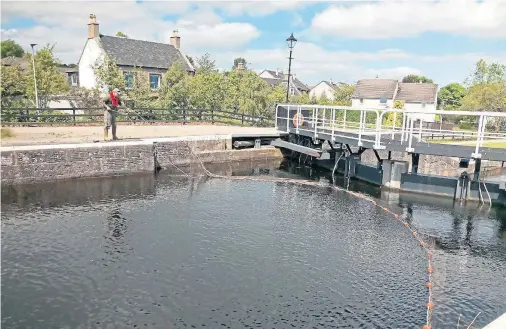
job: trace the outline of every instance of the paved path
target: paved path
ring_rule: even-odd
[[[13,127],[9,128],[15,136],[1,139],[1,146],[16,145],[51,144],[76,143],[82,143],[99,141],[103,141],[103,128],[100,126],[92,126],[82,127]],[[276,130],[272,128],[244,127],[209,125],[189,125],[137,126],[130,125],[126,126],[118,126],[117,132],[118,138],[123,140],[160,137],[192,136],[213,135],[246,134],[276,134]]]

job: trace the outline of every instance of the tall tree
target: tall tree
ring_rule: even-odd
[[[458,110],[462,105],[462,100],[467,93],[466,88],[461,85],[457,83],[453,83],[447,85],[440,89],[438,96],[438,108],[445,107],[441,109],[452,111],[453,110]]]
[[[341,106],[351,106],[352,101],[351,99],[353,94],[355,90],[355,86],[354,85],[344,84],[340,84],[334,91],[334,99],[333,103],[336,105]]]
[[[422,75],[410,74],[406,76],[402,79],[403,84],[404,83],[433,83],[433,80],[426,77]]]
[[[172,111],[168,113],[169,118],[174,118],[175,114],[174,110],[185,109],[191,107],[190,98],[190,90],[189,86],[191,77],[189,77],[185,69],[183,61],[179,61],[171,65],[171,66],[163,78],[162,85],[159,90],[161,107],[162,106]]]
[[[117,65],[114,59],[108,56],[104,56],[103,58],[99,58],[94,65],[93,68],[99,87],[102,91],[109,91],[115,88],[125,89],[125,79],[124,75],[122,71]]]
[[[210,54],[207,53],[202,56],[197,58],[196,61],[198,66],[197,71],[206,72],[212,71],[216,71],[216,65],[214,60],[212,60]]]
[[[121,37],[128,38],[128,37],[129,36],[124,33],[120,31],[119,30],[116,34],[117,37]]]
[[[1,58],[8,57],[23,57],[25,53],[22,47],[14,41],[10,39],[4,41],[1,41],[0,47],[1,53]]]
[[[466,81],[468,88],[468,93],[462,98],[462,108],[466,110],[493,111],[506,111],[506,66],[498,63],[487,64],[482,58],[476,64],[474,72],[471,75]]]
[[[59,70],[61,63],[53,54],[54,45],[49,47],[49,45],[36,52],[35,56],[35,68],[37,83],[37,91],[40,107],[46,107],[53,96],[60,96],[67,92],[70,89],[65,76]],[[25,78],[27,88],[25,94],[28,98],[35,99],[33,69],[30,65],[30,73]],[[31,62],[31,54],[27,56]]]
[[[244,58],[240,57],[234,59],[234,63],[232,69],[237,69],[237,68],[239,64],[239,63],[243,63],[243,68],[246,69],[247,69],[247,62]]]

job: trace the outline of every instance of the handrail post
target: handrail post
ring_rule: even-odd
[[[484,132],[484,128],[483,130],[484,125],[483,123],[484,119],[484,115],[482,113],[479,118],[479,122],[477,138],[476,142],[475,153],[472,154],[472,157],[477,158],[481,158],[481,154],[479,152],[480,147],[480,143],[482,136],[482,132]]]
[[[211,122],[214,126],[215,121],[214,123],[214,108],[211,108]]]
[[[394,117],[392,131],[392,140],[394,140],[395,134],[396,120],[397,116],[397,112],[394,112]]]
[[[346,129],[346,123],[347,115],[347,111],[345,108],[344,112],[343,123],[343,129]]]
[[[319,108],[316,108],[316,113],[314,109],[313,111],[314,123],[314,135],[315,139],[317,137],[317,133],[318,117]]]
[[[73,110],[73,125],[76,126],[76,112],[75,108],[71,109]]]
[[[363,124],[364,110],[362,107],[360,110],[359,131],[358,142],[358,146],[362,146],[362,141],[361,143],[362,136]]]
[[[333,108],[332,111],[332,124],[331,141],[333,142],[335,141],[334,137],[335,129],[335,108]]]
[[[412,152],[415,150],[412,148],[412,144],[413,130],[414,122],[413,117],[410,117],[410,125],[409,130],[408,143],[408,147],[406,151],[408,152]]]

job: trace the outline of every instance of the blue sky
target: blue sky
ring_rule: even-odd
[[[287,69],[288,50],[285,41],[292,31],[299,41],[294,50],[293,69],[299,78],[310,85],[326,80],[353,82],[361,78],[399,78],[410,73],[420,73],[432,78],[441,86],[451,82],[460,82],[471,73],[474,63],[480,58],[506,64],[506,1],[424,1],[396,2],[389,0],[369,2],[361,1],[329,2],[261,1],[255,2],[235,1],[202,1],[198,2],[154,1],[99,1],[64,2],[60,1],[2,1],[2,40],[12,38],[28,49],[30,43],[56,43],[56,53],[65,62],[77,62],[86,38],[88,17],[92,12],[97,16],[101,33],[114,35],[119,30],[134,38],[163,42],[167,42],[172,30],[179,29],[183,51],[192,56],[199,56],[207,52],[211,54],[220,68],[229,69],[235,57],[245,57],[252,69]]]

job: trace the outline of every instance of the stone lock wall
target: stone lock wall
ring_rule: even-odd
[[[231,136],[200,136],[196,137],[186,137],[153,139],[130,142],[122,142],[75,144],[5,147],[1,149],[1,182],[6,185],[32,183],[81,178],[125,175],[146,172],[153,172],[158,169],[164,169],[187,165],[197,165],[201,162],[206,163],[214,163],[275,158],[283,158],[280,149],[270,148],[232,150]]]
[[[474,162],[470,163],[468,168],[464,169],[459,169],[459,159],[457,158],[427,155],[421,154],[419,160],[418,173],[436,176],[457,177],[464,170],[470,173],[474,172]],[[361,163],[373,166],[377,166],[377,159],[373,150],[368,149],[361,155]],[[391,157],[394,160],[406,161],[410,163],[410,171],[411,169],[411,155],[404,152],[392,152]],[[501,163],[494,161],[482,161],[481,168],[482,172],[496,168],[501,167]],[[381,159],[388,159],[388,151],[378,150],[378,153]]]
[[[3,184],[15,184],[67,179],[118,175],[150,171],[154,170],[153,144],[145,144],[124,145],[112,144],[78,145],[81,147],[53,147],[47,146],[37,147],[21,147],[10,150],[1,150],[1,179]]]

